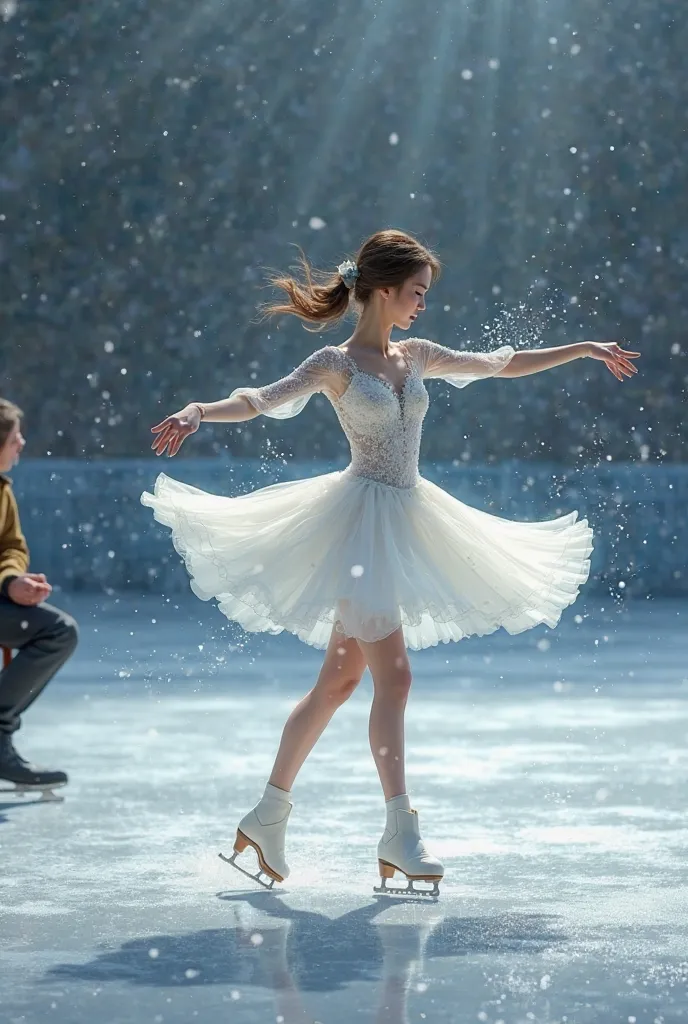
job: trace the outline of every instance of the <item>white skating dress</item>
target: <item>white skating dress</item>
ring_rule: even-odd
[[[592,531],[576,511],[542,522],[510,521],[468,506],[418,474],[418,464],[422,425],[429,401],[423,378],[439,377],[458,387],[497,373],[510,362],[515,350],[508,345],[488,354],[456,351],[426,340],[410,339],[397,343],[408,369],[400,394],[386,381],[362,369],[341,349],[329,346],[317,350],[284,379],[263,387],[236,389],[261,413],[278,419],[298,415],[314,392],[323,392],[333,405],[351,447],[351,462],[345,470],[270,486],[236,497],[216,496],[159,474],[153,494],[146,492],[140,498],[172,532],[173,543],[185,562],[195,594],[204,600],[215,598],[221,611],[248,631],[291,632],[313,647],[326,648],[334,626],[344,635],[375,642],[401,627],[407,648],[419,649],[504,627],[513,635],[543,622],[553,629],[589,575]]]

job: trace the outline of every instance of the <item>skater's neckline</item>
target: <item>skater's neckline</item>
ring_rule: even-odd
[[[406,387],[411,376],[412,366],[401,343],[396,343],[401,351],[402,357],[406,366],[406,372],[401,384],[400,390],[397,390],[391,381],[370,371],[368,371],[359,366],[356,360],[346,352],[339,346],[335,346],[338,351],[346,358],[357,372],[378,381],[384,385],[401,401]]]

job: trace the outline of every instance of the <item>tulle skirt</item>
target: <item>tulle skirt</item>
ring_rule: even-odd
[[[185,561],[194,593],[203,600],[216,599],[221,611],[248,631],[278,633],[287,630],[315,648],[326,649],[334,626],[343,635],[373,642],[401,627],[406,646],[415,650],[503,628],[513,635],[542,623],[554,629],[564,608],[574,602],[591,569],[592,531],[576,511],[542,522],[509,521],[466,505],[423,477],[413,488],[397,488],[355,475],[347,470],[266,487],[238,497],[217,496],[159,474],[153,493],[143,492],[141,502],[152,507],[157,520],[171,529],[173,545]]]

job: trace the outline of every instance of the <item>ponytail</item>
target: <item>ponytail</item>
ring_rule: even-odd
[[[281,314],[291,314],[316,325],[331,325],[339,321],[348,312],[350,292],[338,272],[330,273],[319,271],[312,268],[301,251],[299,260],[303,275],[303,282],[290,275],[277,274],[270,277],[269,284],[285,292],[288,299],[281,302],[267,303],[261,307],[264,318]]]

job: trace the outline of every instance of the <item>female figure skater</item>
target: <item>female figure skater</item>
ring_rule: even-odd
[[[343,345],[319,348],[285,378],[266,386],[236,388],[228,398],[212,403],[192,403],[154,427],[153,451],[173,455],[202,422],[243,422],[261,414],[277,418],[297,416],[314,392],[323,392],[333,405],[351,448],[351,464],[343,471],[271,486],[234,498],[216,496],[159,474],[154,491],[140,498],[172,532],[173,543],[186,562],[194,592],[204,601],[215,597],[221,611],[248,631],[289,632],[326,653],[316,684],[291,713],[285,725],[274,766],[261,800],[239,823],[231,863],[248,846],[255,848],[261,870],[252,878],[282,881],[289,875],[284,848],[292,785],[300,768],[337,708],[352,694],[368,665],[375,685],[368,734],[386,803],[386,827],[377,849],[383,891],[397,869],[409,880],[431,880],[436,895],[444,866],[425,848],[406,789],[404,757],[404,712],[412,680],[406,648],[419,649],[504,627],[512,635],[544,622],[553,629],[589,575],[592,531],[576,511],[547,522],[512,522],[467,506],[418,474],[422,422],[429,403],[424,378],[441,378],[459,388],[484,377],[521,377],[587,356],[602,360],[619,381],[637,371],[631,361],[640,353],[623,351],[617,343],[584,342],[560,347],[515,352],[508,344],[490,352],[456,351],[417,337],[392,343],[392,328],[408,331],[425,307],[425,296],[440,272],[436,257],[415,239],[396,230],[384,230],[367,239],[355,257],[317,283],[304,259],[305,281],[286,276],[272,281],[287,294],[282,303],[268,307],[268,314],[291,313],[312,324],[333,324],[346,314],[353,299],[359,317],[352,335]]]

